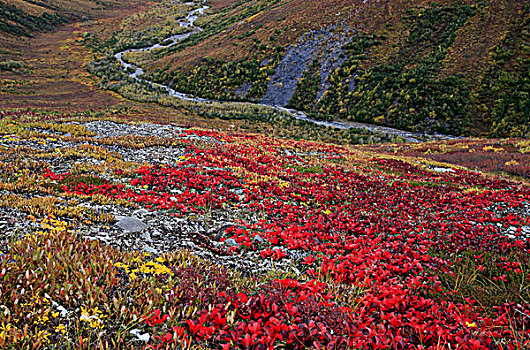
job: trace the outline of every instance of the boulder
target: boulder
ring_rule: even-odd
[[[237,247],[238,245],[236,241],[234,239],[230,238],[224,241],[225,245],[227,245],[231,247]]]
[[[137,218],[133,217],[123,217],[114,225],[120,228],[124,231],[130,233],[142,232],[143,231],[148,227],[147,225]]]

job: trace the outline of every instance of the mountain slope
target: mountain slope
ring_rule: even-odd
[[[529,39],[530,21],[530,5],[514,0],[464,1],[440,1],[436,3],[425,1],[294,1],[276,0],[239,2],[213,0],[207,3],[213,7],[196,23],[205,30],[181,44],[142,58],[153,78],[160,82],[170,83],[178,90],[207,98],[258,101],[295,107],[321,118],[340,118],[386,125],[418,131],[503,136],[528,136],[530,129],[529,83],[530,49]]]
[[[74,19],[81,20],[91,19],[96,11],[104,11],[111,7],[124,2],[119,0],[109,0],[105,1],[95,0],[58,0],[54,1],[44,0],[2,0],[0,3],[0,36],[4,36],[9,35],[23,37],[29,37],[38,32],[49,30],[58,25]]]

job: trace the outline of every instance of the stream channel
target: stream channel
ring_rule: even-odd
[[[201,7],[191,10],[183,20],[179,21],[179,25],[190,29],[190,31],[182,34],[173,35],[162,41],[162,44],[158,43],[147,47],[141,48],[128,49],[115,54],[115,57],[129,74],[130,77],[140,82],[145,82],[154,87],[165,89],[169,95],[187,101],[207,103],[222,102],[193,96],[176,91],[169,86],[153,82],[142,78],[144,72],[142,68],[127,62],[123,59],[123,55],[132,52],[145,52],[162,48],[168,48],[188,38],[194,34],[202,31],[203,29],[195,25],[196,19],[210,7],[203,4]],[[262,104],[255,104],[274,108],[288,114],[297,119],[303,120],[328,127],[332,127],[340,129],[347,129],[354,128],[368,130],[374,133],[384,133],[398,136],[409,142],[421,142],[427,140],[445,140],[454,139],[457,137],[439,134],[428,135],[382,126],[364,123],[345,121],[322,121],[309,118],[304,112],[286,108],[281,106],[273,106]],[[185,5],[193,6],[197,4],[192,2],[185,3]],[[229,102],[232,103],[249,103],[247,102]]]

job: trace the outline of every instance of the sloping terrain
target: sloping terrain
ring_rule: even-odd
[[[525,349],[530,345],[530,188],[520,181],[418,158],[376,154],[369,151],[304,141],[283,140],[254,134],[226,133],[166,125],[116,122],[108,120],[63,119],[30,113],[3,114],[0,123],[0,228],[3,237],[0,258],[0,348],[231,349]],[[525,155],[519,161],[529,164],[527,144],[513,142],[514,152]]]
[[[80,20],[72,19],[71,23],[62,24],[44,32],[31,32],[32,37],[16,36],[6,33],[0,34],[0,107],[4,110],[33,109],[54,113],[58,111],[74,115],[81,115],[121,117],[125,114],[129,118],[162,122],[175,122],[183,126],[194,126],[266,133],[281,137],[301,138],[341,143],[368,143],[392,141],[399,142],[400,138],[384,132],[375,133],[361,129],[343,130],[331,129],[305,122],[282,117],[283,113],[256,106],[231,106],[215,104],[186,104],[176,100],[170,101],[167,96],[140,86],[141,94],[136,91],[137,87],[122,79],[128,77],[122,67],[107,59],[114,50],[160,42],[169,35],[184,33],[190,29],[179,25],[189,11],[198,6],[190,3],[182,4],[164,0],[153,3],[141,1],[127,2],[121,1],[107,7],[97,6],[92,10],[87,10],[91,20]],[[87,69],[100,66],[92,63],[102,62],[103,80],[97,71]],[[16,2],[19,9],[25,9],[21,2]]]
[[[240,112],[205,112],[205,107],[172,101],[160,91],[132,81],[113,55],[128,48],[141,48],[164,43],[166,38],[191,31],[193,35],[177,44],[149,51],[124,54],[125,60],[143,68],[146,79],[167,85],[179,92],[212,100],[234,100],[285,106],[304,111],[310,118],[322,120],[340,119],[388,126],[414,132],[458,135],[507,136],[527,137],[529,124],[529,5],[517,0],[461,1],[333,1],[270,0],[264,1],[208,1],[209,9],[195,21],[195,30],[181,24],[187,12],[204,4],[162,0],[154,2],[76,2],[62,12],[67,3],[10,1],[2,3],[18,28],[36,37],[32,39],[2,31],[0,58],[0,102],[5,107],[52,108],[75,112],[89,108],[113,110],[141,106],[150,116],[167,114],[185,121],[214,116],[234,120],[230,125],[241,125]],[[45,13],[61,18],[60,22],[40,23]],[[80,21],[66,26],[52,27],[68,20]],[[56,33],[38,34],[51,28],[62,28]],[[248,124],[243,127],[257,131],[261,129]]]
[[[198,23],[204,30],[181,44],[156,53],[143,62],[157,81],[172,84],[177,90],[211,99],[246,100],[293,106],[322,118],[339,118],[386,125],[417,131],[500,136],[528,136],[530,122],[529,91],[530,43],[530,5],[517,0],[459,1],[330,1],[273,0],[265,1],[212,1],[208,2],[212,7]]]
[[[120,5],[130,4],[130,1],[126,2],[121,0],[107,0],[103,1],[95,0],[57,0],[53,1],[45,0],[32,1],[24,0],[2,0],[0,3],[0,38],[5,37],[9,35],[17,37],[29,37],[41,32],[50,30],[69,21],[76,20],[80,20],[87,21],[107,10],[115,6]]]
[[[126,17],[136,12],[145,10],[145,1],[127,1],[121,0],[103,1],[32,1],[10,0],[0,2],[0,6],[3,12],[0,21],[8,21],[14,30],[0,30],[0,105],[1,109],[20,108],[34,108],[67,111],[73,113],[90,109],[97,110],[118,110],[135,108],[119,96],[100,90],[86,70],[86,64],[94,59],[89,49],[83,45],[83,34],[93,31],[104,38],[118,28],[120,22]],[[55,22],[45,21],[50,17],[61,19]],[[152,114],[158,114],[153,109]]]
[[[413,0],[218,0],[198,1],[0,0],[0,349],[221,349],[262,350],[267,349],[530,350],[530,153],[529,128],[529,45],[530,5],[520,0],[441,1]],[[421,133],[478,134],[511,138],[459,138]],[[367,123],[398,127],[409,132]]]

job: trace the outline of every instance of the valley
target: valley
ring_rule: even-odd
[[[143,69],[131,63],[125,61],[123,58],[131,53],[148,53],[155,50],[169,48],[188,38],[192,35],[204,30],[193,23],[197,20],[199,14],[202,14],[210,7],[204,6],[191,10],[186,16],[184,21],[178,23],[180,26],[192,30],[185,33],[173,35],[167,38],[162,39],[162,44],[157,43],[147,47],[139,48],[129,49],[116,53],[114,56],[118,61],[129,73],[129,77],[141,83],[145,82],[153,87],[165,89],[170,96],[182,100],[190,102],[207,103],[219,103],[220,101],[214,100],[210,100],[185,94],[172,89],[170,86],[157,83],[141,78],[144,74]],[[432,135],[416,133],[363,123],[332,121],[322,121],[309,118],[304,112],[294,110],[271,104],[275,101],[271,101],[259,105],[263,107],[273,107],[279,111],[284,112],[297,119],[306,121],[320,125],[340,129],[348,129],[352,128],[368,130],[370,132],[397,136],[406,141],[417,142],[421,140],[440,139],[450,139],[455,137],[437,134]],[[185,3],[192,6],[196,4],[190,2],[191,3]]]
[[[0,349],[266,349],[523,350],[530,347],[530,5],[518,0],[413,0],[195,0],[107,0],[0,0]]]

